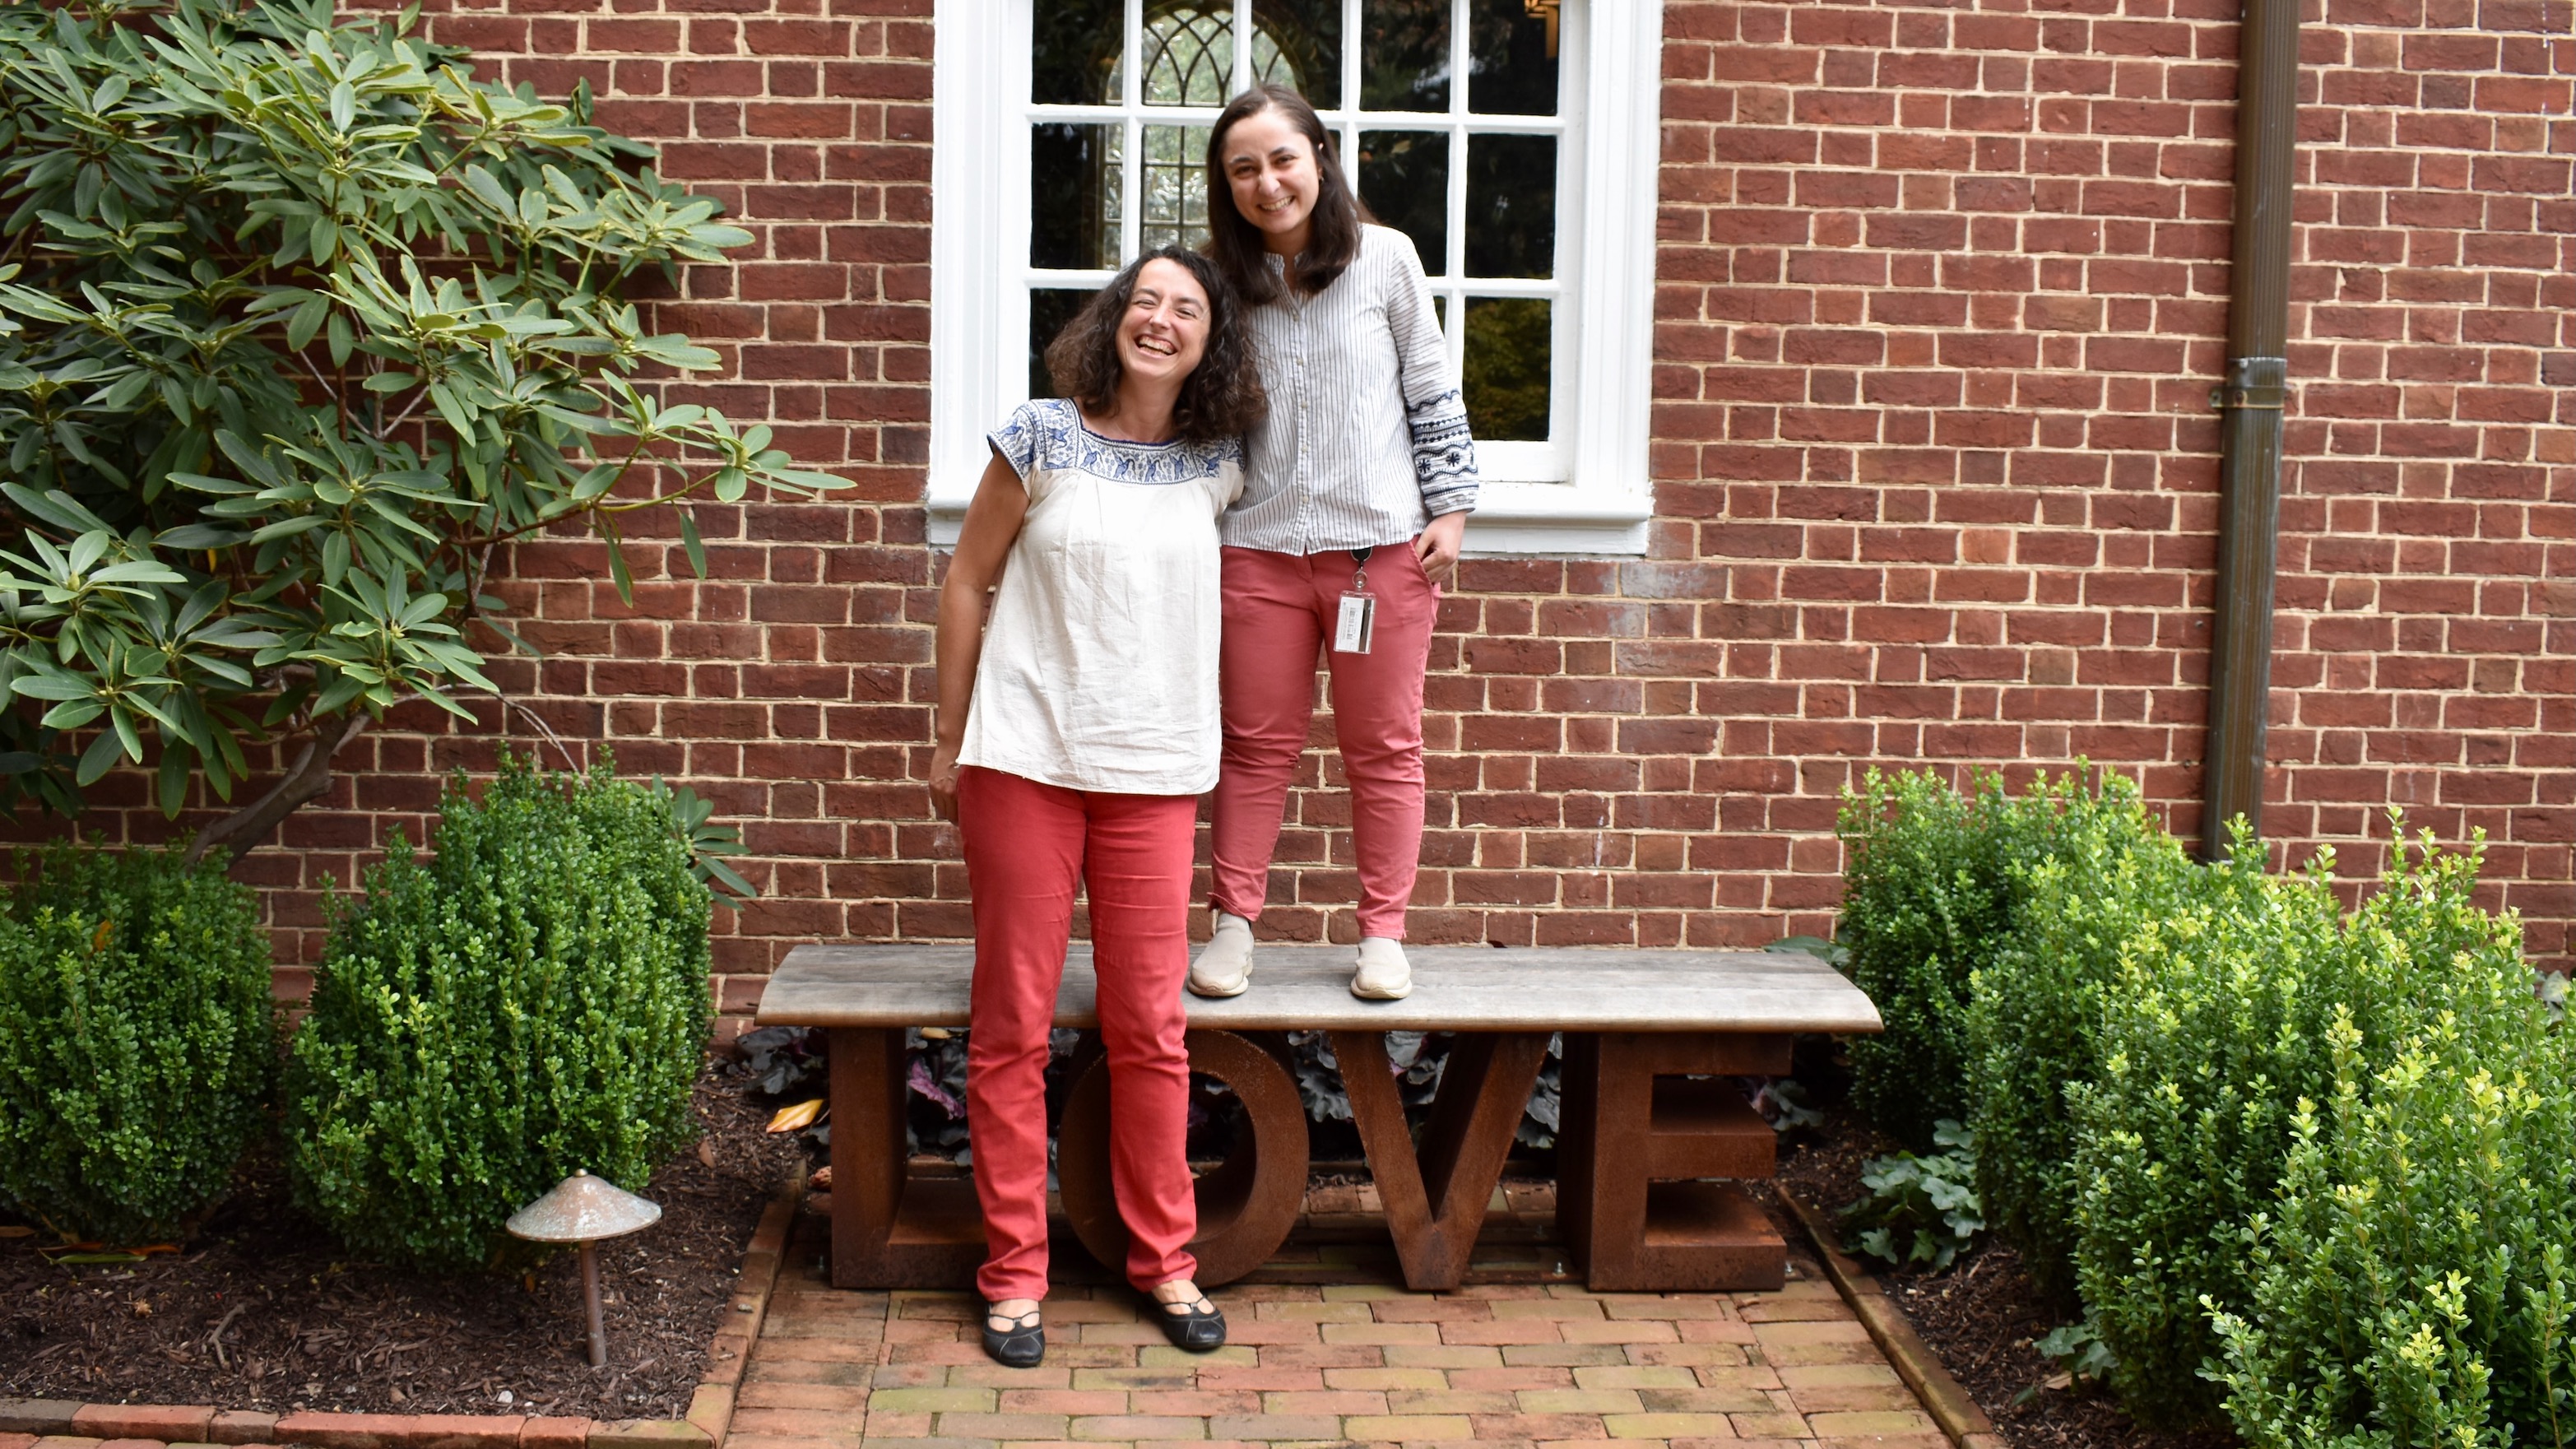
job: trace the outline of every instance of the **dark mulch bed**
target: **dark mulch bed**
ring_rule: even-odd
[[[1891,1272],[1881,1263],[1865,1261],[1929,1347],[2016,1449],[2226,1449],[2236,1441],[2226,1432],[2175,1433],[2154,1431],[2133,1421],[2103,1387],[2061,1383],[2056,1366],[2032,1348],[2033,1341],[2069,1319],[2039,1298],[2014,1249],[1989,1239],[1941,1273]],[[1824,1125],[1795,1133],[1783,1143],[1779,1180],[1829,1217],[1866,1192],[1860,1177],[1867,1159],[1899,1150],[1897,1143],[1870,1128],[1835,1090],[1823,1094]],[[1800,1062],[1800,1080],[1838,1088],[1837,1073]]]
[[[0,1397],[210,1405],[234,1410],[577,1415],[598,1418],[672,1418],[685,1414],[711,1339],[727,1310],[741,1253],[764,1207],[803,1160],[792,1137],[764,1135],[767,1110],[737,1067],[711,1065],[694,1094],[706,1138],[655,1175],[645,1194],[666,1210],[656,1226],[598,1249],[611,1362],[599,1371],[588,1367],[577,1257],[565,1252],[525,1276],[433,1277],[356,1261],[292,1206],[274,1153],[259,1154],[186,1252],[125,1265],[56,1265],[35,1251],[42,1238],[0,1239]]]

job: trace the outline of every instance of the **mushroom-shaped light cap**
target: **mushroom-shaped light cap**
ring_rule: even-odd
[[[584,1171],[579,1171],[507,1220],[505,1227],[513,1236],[530,1241],[572,1243],[597,1241],[636,1231],[655,1223],[663,1212],[659,1206]]]

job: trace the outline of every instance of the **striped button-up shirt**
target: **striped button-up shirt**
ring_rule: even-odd
[[[1267,419],[1247,436],[1245,491],[1219,522],[1226,545],[1294,554],[1395,544],[1417,535],[1430,517],[1473,509],[1480,481],[1457,373],[1448,360],[1423,268],[1408,236],[1370,224],[1351,265],[1319,294],[1285,291],[1283,299],[1250,310],[1269,407]]]

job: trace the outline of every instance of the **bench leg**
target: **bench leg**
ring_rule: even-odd
[[[905,1032],[898,1028],[835,1028],[828,1032],[832,1129],[832,1281],[837,1288],[951,1287],[970,1281],[986,1250],[980,1213],[969,1180],[914,1181],[909,1174],[906,1117]]]
[[[1418,1149],[1411,1136],[1381,1032],[1333,1031],[1330,1038],[1408,1287],[1421,1292],[1455,1289],[1462,1280],[1525,1105],[1546,1055],[1547,1033],[1460,1033],[1454,1039],[1432,1112]]]
[[[1594,1291],[1777,1290],[1785,1278],[1786,1245],[1760,1209],[1739,1189],[1711,1178],[1767,1178],[1773,1170],[1773,1134],[1727,1081],[1693,1082],[1688,1076],[1774,1075],[1787,1070],[1789,1040],[1785,1035],[1570,1033],[1566,1034],[1559,1153],[1558,1224]]]
[[[1253,1041],[1235,1033],[1202,1029],[1186,1033],[1191,1072],[1225,1082],[1245,1109],[1248,1140],[1239,1140],[1225,1162],[1196,1181],[1198,1231],[1188,1248],[1199,1261],[1195,1281],[1206,1288],[1233,1281],[1261,1266],[1284,1242],[1302,1206],[1309,1160],[1305,1115],[1294,1080],[1276,1058]],[[1058,1136],[1057,1171],[1062,1209],[1085,1248],[1115,1275],[1125,1262],[1128,1236],[1116,1205],[1109,1172],[1110,1090],[1105,1057],[1095,1053],[1067,1095]]]

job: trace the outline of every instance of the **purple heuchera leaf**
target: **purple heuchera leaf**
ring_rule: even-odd
[[[924,1060],[916,1058],[909,1064],[907,1083],[911,1090],[939,1104],[950,1119],[962,1119],[965,1115],[965,1106],[935,1082],[931,1076]]]

